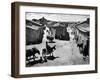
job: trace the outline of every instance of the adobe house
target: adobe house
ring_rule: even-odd
[[[55,39],[64,40],[68,41],[70,39],[69,36],[69,32],[68,34],[66,27],[67,29],[67,25],[64,25],[67,23],[61,22],[53,22],[51,26],[52,27],[49,27],[51,31],[51,32]]]
[[[76,42],[81,43],[83,43],[81,42],[85,43],[87,39],[88,41],[90,37],[90,24],[89,20],[90,22],[89,17],[87,20],[79,24],[78,24],[75,26],[76,30],[75,29],[76,33],[77,38],[78,36],[78,41]]]
[[[42,28],[41,24],[38,24],[32,21],[28,20],[26,20],[26,45],[34,44],[38,44],[42,42],[43,36],[43,26]]]

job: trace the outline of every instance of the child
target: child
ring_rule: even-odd
[[[46,51],[45,47],[43,50],[42,48],[42,55],[44,62],[47,62]]]

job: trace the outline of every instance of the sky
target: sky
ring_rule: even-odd
[[[32,12],[28,12],[24,15],[26,15],[26,19],[32,20],[33,19],[39,19],[43,17],[44,17],[48,20],[56,21],[60,21],[64,22],[62,21],[67,22],[71,22],[84,21],[88,18],[90,18],[90,16],[88,15],[80,14],[82,15],[78,14],[62,14],[58,13],[60,14],[56,13],[58,14],[50,13],[36,13]]]

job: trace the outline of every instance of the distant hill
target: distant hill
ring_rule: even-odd
[[[44,27],[42,26],[46,24],[48,28],[49,27],[68,27],[69,24],[75,24],[79,22],[67,22],[55,21],[47,20],[47,19],[43,17],[39,19],[26,20],[26,25],[32,26],[33,25],[39,26],[40,27]]]

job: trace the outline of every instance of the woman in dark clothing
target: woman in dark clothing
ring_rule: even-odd
[[[89,57],[89,40],[87,40],[86,44],[83,51],[83,59],[85,60],[88,55]]]

